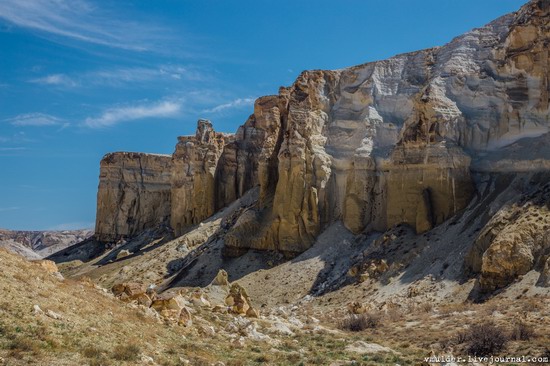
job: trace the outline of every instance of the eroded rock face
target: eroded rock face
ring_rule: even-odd
[[[421,233],[444,221],[467,205],[475,189],[470,176],[470,154],[494,150],[527,136],[538,136],[548,131],[548,57],[543,45],[549,41],[547,2],[531,2],[517,13],[505,16],[482,28],[473,30],[442,47],[400,55],[384,60],[337,71],[305,71],[288,91],[289,101],[283,140],[278,155],[278,179],[272,210],[248,212],[230,235],[226,245],[242,248],[276,249],[293,252],[303,251],[326,224],[341,218],[349,229],[356,233],[368,228],[384,230],[398,223],[408,223]]]
[[[264,201],[275,186],[277,179],[277,153],[281,140],[281,133],[286,111],[286,103],[285,92],[278,96],[266,96],[258,98],[254,105],[254,112],[243,125],[239,127],[234,139],[225,146],[219,162],[216,177],[216,200],[218,209],[226,206],[241,196],[250,189],[258,185],[262,187],[259,200]]]
[[[171,216],[170,223],[176,235],[181,235],[187,227],[199,223],[214,214],[216,210],[215,189],[215,176],[218,163],[228,136],[215,132],[210,121],[199,119],[195,136],[183,136],[178,138],[178,143],[172,158],[171,199]]]
[[[124,236],[132,236],[148,228],[154,227],[166,221],[170,215],[171,179],[171,170],[172,160],[169,155],[161,155],[121,152],[107,154],[101,161],[100,168],[99,186],[97,200],[96,226],[95,233],[97,239],[104,242],[115,241]]]
[[[409,224],[419,233],[427,231],[463,209],[469,202],[476,189],[471,176],[472,158],[477,159],[475,171],[483,171],[485,153],[497,151],[525,137],[536,137],[548,132],[549,119],[548,28],[550,5],[545,1],[531,1],[517,12],[500,18],[486,26],[466,33],[444,46],[395,56],[389,59],[334,71],[305,71],[290,88],[280,88],[279,95],[259,98],[255,103],[254,112],[233,137],[216,134],[209,123],[199,122],[197,136],[180,138],[173,160],[171,203],[171,222],[176,234],[208,217],[241,196],[250,188],[260,185],[260,198],[256,205],[244,210],[224,237],[228,252],[238,254],[250,248],[299,253],[309,248],[318,234],[330,223],[340,220],[354,233],[370,230],[384,230],[401,223]],[[522,172],[533,168],[522,163]],[[490,163],[491,170],[498,164]]]
[[[549,175],[540,173],[530,178],[527,176],[523,185],[516,184],[524,193],[518,196],[513,196],[509,202],[499,209],[480,232],[466,258],[466,266],[468,271],[479,274],[480,289],[484,292],[490,292],[509,285],[519,277],[534,269],[541,271],[540,285],[547,285],[547,261],[550,256],[550,210],[548,206],[550,199],[550,184],[547,184]]]

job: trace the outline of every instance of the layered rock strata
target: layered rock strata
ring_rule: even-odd
[[[167,221],[170,215],[171,189],[171,171],[172,161],[171,156],[139,153],[118,152],[107,154],[101,161],[97,205],[95,235],[98,240],[107,242],[115,241],[124,236],[131,236],[139,233],[145,229],[157,226]]]
[[[215,181],[216,169],[226,141],[229,137],[215,132],[210,121],[199,119],[195,136],[182,136],[178,138],[178,143],[172,157],[171,200],[171,216],[170,223],[176,235],[182,235],[186,228],[199,223],[214,214],[216,210],[215,192],[216,188]]]
[[[482,28],[475,29],[441,47],[399,55],[392,58],[335,71],[307,71],[302,73],[290,88],[280,88],[279,95],[259,98],[255,103],[254,112],[233,137],[216,135],[209,126],[192,138],[181,138],[173,158],[170,213],[173,227],[178,234],[240,197],[247,190],[259,184],[261,194],[257,204],[243,212],[225,235],[225,246],[237,253],[252,248],[298,253],[310,247],[316,236],[330,223],[340,220],[355,234],[365,230],[383,230],[400,223],[410,224],[419,234],[429,230],[463,209],[469,202],[475,191],[471,170],[472,157],[476,159],[476,172],[484,172],[483,156],[527,137],[533,138],[548,132],[549,118],[549,2],[543,0],[529,2],[517,12],[502,17]],[[496,165],[489,164],[494,174]]]

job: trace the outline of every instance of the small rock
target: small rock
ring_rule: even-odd
[[[192,320],[190,311],[185,307],[181,310],[179,317],[178,324],[181,325],[186,326],[186,327],[191,325],[192,324]]]
[[[218,273],[214,279],[211,283],[211,285],[216,286],[229,286],[230,284],[229,285],[228,275],[226,271],[222,269],[221,268],[218,272]]]
[[[259,318],[260,314],[258,310],[251,307],[247,310],[246,315],[247,317],[254,318]]]
[[[270,331],[284,335],[293,336],[294,334],[290,328],[286,325],[280,321],[277,321],[272,324]]]
[[[49,309],[48,309],[45,314],[49,317],[56,320],[61,320],[63,317],[59,314]]]
[[[220,305],[216,305],[212,308],[212,312],[216,313],[220,313],[224,314],[228,312],[228,307],[226,306]]]
[[[117,253],[116,260],[118,260],[126,257],[132,254],[129,250],[124,249]]]
[[[42,314],[44,313],[42,309],[41,309],[38,304],[37,306],[36,303],[33,307],[33,313],[36,315]]]
[[[233,347],[242,348],[245,346],[245,338],[241,336],[239,337],[237,337],[232,343],[232,345]]]
[[[144,355],[143,356],[142,354],[140,359],[142,363],[147,364],[155,364],[154,359],[152,357]]]
[[[390,348],[382,346],[378,344],[374,343],[369,343],[361,341],[356,341],[346,347],[346,351],[351,352],[362,354],[367,353],[393,352]]]
[[[215,328],[212,326],[204,326],[200,328],[201,333],[211,337],[215,336],[216,332]]]
[[[194,292],[191,297],[191,303],[196,306],[199,307],[211,307],[211,305],[210,303],[204,296],[201,292]]]

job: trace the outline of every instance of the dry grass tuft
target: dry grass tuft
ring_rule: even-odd
[[[534,329],[534,328],[523,321],[517,321],[512,330],[510,338],[513,340],[522,341],[526,341],[530,340],[536,336]]]
[[[380,325],[381,321],[381,316],[377,313],[364,313],[366,314],[357,315],[353,314],[346,317],[339,322],[338,325],[340,329],[356,332],[363,331],[363,330],[376,328]]]
[[[137,361],[138,357],[141,352],[140,347],[134,344],[130,344],[128,345],[119,345],[114,348],[112,352],[112,358],[119,361]]]

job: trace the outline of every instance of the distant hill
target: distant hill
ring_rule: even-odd
[[[84,240],[93,235],[93,230],[89,229],[54,231],[15,231],[0,229],[0,246],[17,253],[29,259],[40,259]]]

